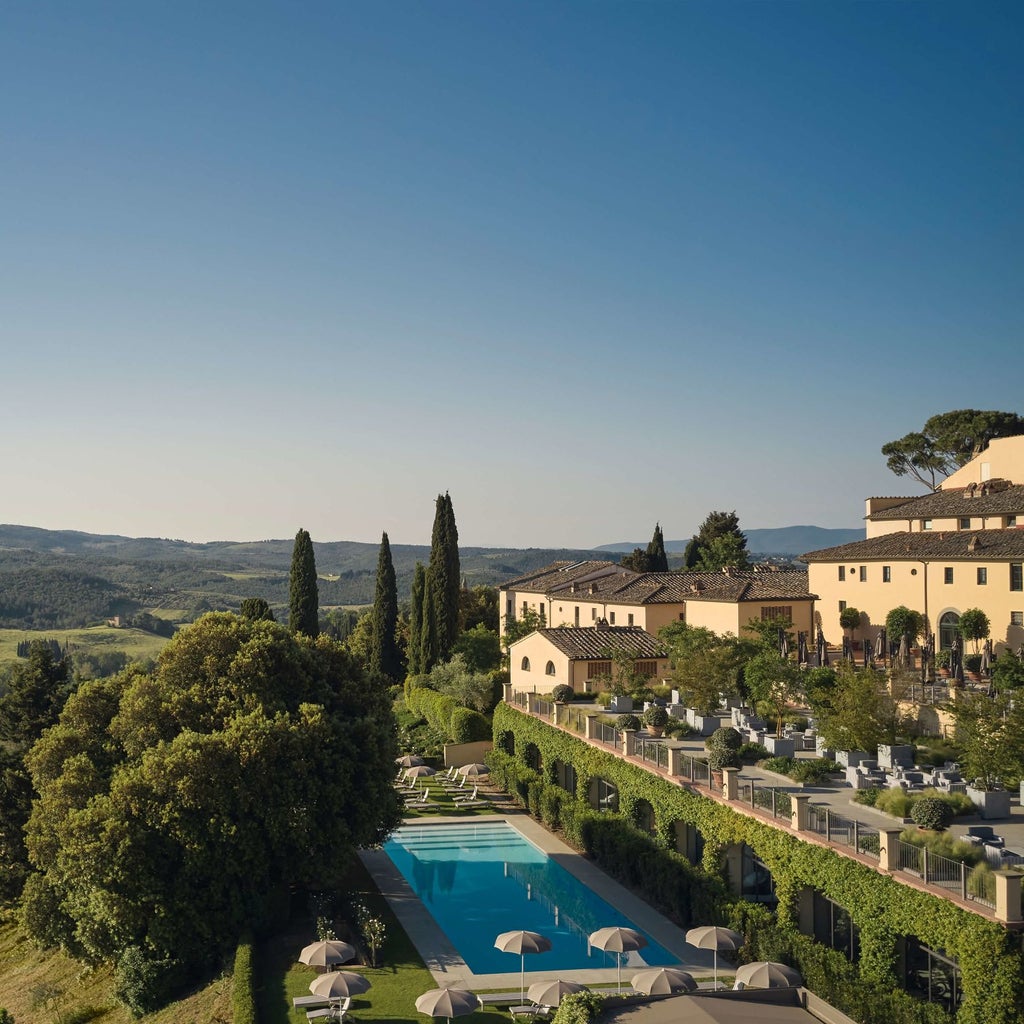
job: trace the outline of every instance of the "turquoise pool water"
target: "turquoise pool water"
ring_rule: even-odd
[[[402,826],[384,846],[384,850],[475,974],[511,973],[520,971],[520,956],[501,952],[492,945],[501,932],[524,929],[539,932],[552,941],[551,951],[526,956],[526,971],[554,971],[616,967],[616,956],[588,947],[587,936],[601,927],[620,925],[636,928],[624,915],[595,894],[504,821],[475,824]],[[677,959],[646,936],[649,944],[640,950],[622,956],[623,969],[677,963]]]

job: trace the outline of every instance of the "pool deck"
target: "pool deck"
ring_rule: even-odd
[[[525,814],[508,814],[476,819],[481,822],[505,821],[547,854],[587,887],[622,913],[674,957],[682,968],[698,977],[711,977],[713,970],[713,956],[710,951],[700,950],[686,943],[684,932],[647,904]],[[458,984],[476,990],[506,990],[519,992],[520,984],[519,957],[508,956],[512,970],[506,973],[479,975],[472,972],[423,904],[383,850],[368,850],[360,853],[363,862],[439,985]],[[616,985],[616,968],[555,971],[529,971],[530,958],[526,956],[525,985],[556,977],[587,984]],[[468,820],[463,816],[404,822],[406,827],[433,826],[444,823],[466,825]],[[624,961],[622,967],[622,989],[630,992],[629,980],[638,968]],[[731,973],[728,963],[719,963],[720,974]],[[516,928],[516,922],[509,921],[508,929]]]

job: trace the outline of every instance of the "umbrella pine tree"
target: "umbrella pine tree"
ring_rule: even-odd
[[[300,633],[313,637],[319,634],[319,625],[317,576],[313,546],[309,533],[301,528],[296,535],[293,551],[290,575],[289,627],[293,633]]]

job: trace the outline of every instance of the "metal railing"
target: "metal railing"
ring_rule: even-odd
[[[773,818],[789,821],[792,815],[792,804],[789,793],[776,787],[764,786],[757,785],[757,780],[740,780],[739,789],[739,800],[752,808],[759,809],[767,813]]]
[[[995,908],[995,881],[990,872],[979,866],[975,867],[964,861],[959,861],[936,854],[924,846],[920,846],[897,839],[897,865],[898,869],[921,879],[925,884],[942,888],[965,900],[974,901],[991,908]]]
[[[828,842],[847,847],[856,852],[872,858],[876,860],[880,860],[880,838],[878,829],[834,812],[829,808],[818,805],[808,805],[808,829],[823,837]]]
[[[539,716],[551,719],[552,713],[554,707],[553,703],[540,698],[533,695],[531,702],[531,711]]]
[[[668,746],[662,741],[637,737],[635,747],[635,753],[638,758],[645,762],[667,771],[669,764]]]
[[[618,730],[611,726],[601,722],[597,722],[594,727],[593,738],[602,743],[610,746],[615,749],[619,749],[621,745],[621,735]]]

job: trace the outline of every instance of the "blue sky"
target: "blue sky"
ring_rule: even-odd
[[[940,412],[963,407],[1021,410],[1024,7],[1007,3],[464,2],[12,3],[1,8],[0,302],[6,387],[0,413],[5,444],[2,522],[198,540],[289,537],[302,525],[318,540],[428,542],[436,493],[450,491],[463,544],[578,547],[649,538],[656,520],[670,540],[690,535],[711,509],[736,510],[744,527],[858,526],[867,494],[919,494],[919,486],[889,474],[878,448]]]

